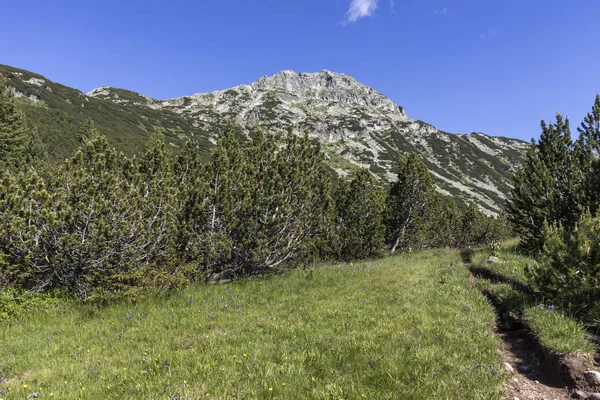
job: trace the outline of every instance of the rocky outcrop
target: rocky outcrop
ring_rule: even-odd
[[[164,100],[159,100],[127,90],[108,87],[101,87],[87,94],[54,83],[38,75],[14,69],[11,75],[21,80],[17,84],[20,93],[33,101],[40,100],[49,108],[59,108],[67,113],[75,104],[82,119],[87,112],[91,118],[101,118],[108,129],[114,129],[113,120],[118,120],[120,131],[113,134],[128,135],[134,144],[156,130],[163,131],[170,146],[180,147],[190,135],[201,136],[207,152],[215,141],[219,126],[229,121],[236,122],[248,135],[256,125],[275,132],[286,131],[291,125],[298,134],[306,133],[322,142],[325,155],[333,171],[342,177],[361,167],[369,169],[383,185],[395,181],[394,167],[399,156],[412,152],[418,153],[427,165],[436,181],[440,193],[451,196],[464,205],[473,201],[489,214],[498,213],[510,189],[511,176],[523,157],[528,144],[518,140],[475,133],[464,135],[450,134],[424,122],[409,118],[403,108],[378,91],[360,83],[350,76],[325,70],[314,73],[301,73],[286,71],[263,77],[248,85],[241,85],[228,89]],[[57,121],[56,130],[63,126]],[[51,94],[50,87],[57,90]]]

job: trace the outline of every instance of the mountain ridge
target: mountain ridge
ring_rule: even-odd
[[[459,203],[475,202],[489,214],[497,213],[510,187],[510,176],[523,159],[528,143],[515,139],[488,136],[482,133],[450,134],[422,121],[409,118],[403,108],[378,91],[360,83],[349,75],[324,70],[308,73],[285,70],[273,75],[261,77],[253,83],[211,92],[160,100],[129,90],[103,86],[86,93],[57,84],[40,75],[0,65],[0,71],[7,75],[28,114],[32,115],[34,124],[46,121],[50,127],[56,125],[56,116],[47,115],[63,111],[62,117],[75,119],[91,118],[116,146],[126,150],[139,149],[150,134],[157,131],[163,133],[166,142],[177,150],[190,135],[202,138],[208,156],[219,128],[231,120],[239,127],[241,136],[247,135],[257,124],[272,131],[282,131],[291,125],[297,133],[307,132],[310,136],[321,141],[330,166],[338,176],[343,176],[360,167],[367,167],[383,185],[395,181],[394,164],[398,157],[412,151],[419,153],[429,168],[442,194],[455,197]],[[59,133],[71,144],[73,135]],[[51,135],[41,133],[48,142]]]

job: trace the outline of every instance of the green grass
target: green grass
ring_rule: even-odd
[[[191,287],[171,296],[157,296],[96,308],[67,303],[26,315],[0,328],[0,398],[21,399],[34,392],[47,399],[52,392],[55,398],[122,399],[152,398],[275,399],[399,399],[500,399],[500,387],[507,375],[489,373],[490,365],[499,366],[498,341],[493,332],[494,316],[492,307],[468,281],[468,271],[460,265],[459,252],[439,250],[351,265],[341,265],[309,270],[299,270],[267,278]]]
[[[587,339],[587,333],[583,326],[575,320],[566,316],[558,310],[539,305],[534,307],[528,307],[523,314],[525,319],[537,337],[541,345],[546,348],[564,354],[594,354],[596,350],[595,346]]]
[[[527,268],[535,263],[534,259],[520,254],[516,250],[518,242],[511,241],[492,251],[488,249],[480,249],[472,259],[475,266],[505,278],[505,282],[493,282],[487,279],[478,279],[476,286],[483,290],[488,290],[500,304],[501,311],[507,316],[524,321],[543,347],[551,351],[563,354],[575,354],[579,353],[592,354],[597,350],[589,340],[584,326],[578,321],[558,308],[553,306],[549,310],[548,305],[541,307],[541,303],[546,303],[545,299],[535,291],[535,282],[531,281],[526,272]],[[503,261],[499,263],[487,263],[488,258],[492,253]]]

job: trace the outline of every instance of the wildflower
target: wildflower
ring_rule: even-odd
[[[149,373],[145,370],[140,372],[143,374],[145,374]]]
[[[29,387],[28,386],[27,384],[23,384],[23,388],[25,389]]]
[[[247,355],[245,352],[243,355],[244,358],[248,356]]]
[[[50,396],[54,396],[54,393],[52,392],[48,395]]]
[[[272,387],[269,387],[268,391],[269,389],[269,391],[273,391]]]
[[[286,386],[286,383],[284,382],[283,381],[282,386]]]
[[[362,392],[361,397],[365,398],[367,396],[365,395],[367,394],[363,393]]]
[[[86,389],[84,385],[81,389],[83,391],[87,390]]]

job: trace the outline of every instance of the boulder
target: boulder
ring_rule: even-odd
[[[584,375],[585,379],[587,382],[591,387],[595,387],[600,386],[600,372],[594,371],[586,371]]]

